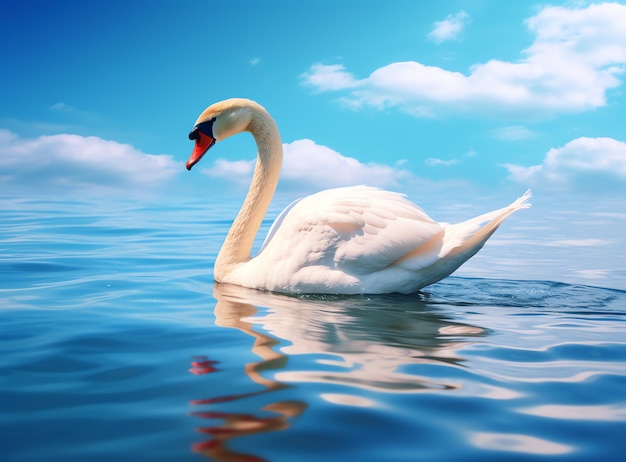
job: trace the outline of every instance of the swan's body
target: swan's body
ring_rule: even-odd
[[[282,212],[272,227],[258,255],[252,258],[250,254],[255,237],[275,191],[282,163],[282,144],[275,122],[263,108],[250,100],[230,99],[209,107],[198,119],[190,137],[196,140],[196,147],[187,164],[189,170],[216,141],[243,131],[251,131],[259,148],[257,164],[248,195],[228,234],[216,261],[214,275],[216,281],[257,289],[289,293],[325,293],[342,294],[412,292],[447,277],[480,249],[491,235],[508,216],[519,209],[528,207],[529,192],[509,206],[454,225],[436,222],[417,206],[400,194],[364,186],[341,188],[326,190],[297,201]]]

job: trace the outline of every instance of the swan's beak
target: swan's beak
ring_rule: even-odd
[[[211,147],[215,144],[216,140],[210,136],[199,131],[196,133],[195,144],[193,151],[186,164],[187,171],[191,169],[203,156],[208,150]]]

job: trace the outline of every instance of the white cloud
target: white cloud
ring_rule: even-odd
[[[249,64],[254,67],[254,66],[258,66],[256,65],[260,64],[261,60],[259,57],[254,57],[249,60]]]
[[[62,102],[58,102],[50,106],[50,109],[55,111],[68,112],[76,112],[77,110],[76,108],[72,106]]]
[[[98,115],[89,111],[78,108],[70,104],[63,102],[58,102],[51,105],[48,109],[54,112],[58,115],[63,115],[71,119],[75,120],[79,119],[83,121],[88,120],[95,121],[99,120]]]
[[[300,76],[307,84],[315,87],[320,91],[329,91],[340,90],[360,85],[352,74],[348,73],[343,65],[335,65],[313,64],[308,72],[304,73]]]
[[[128,145],[93,137],[65,134],[42,136],[35,139],[22,139],[8,130],[0,129],[0,183],[3,191],[18,191],[45,192],[50,190],[67,192],[109,190],[142,190],[155,187],[174,176],[182,167],[169,156],[145,154]]]
[[[535,38],[531,46],[521,52],[522,57],[514,62],[494,60],[473,65],[467,74],[452,71],[414,61],[393,63],[376,70],[364,79],[358,79],[341,65],[314,64],[302,77],[304,83],[322,91],[349,91],[341,100],[356,108],[366,105],[382,108],[393,106],[416,116],[436,116],[443,113],[474,114],[528,118],[545,117],[556,113],[585,111],[605,105],[607,91],[620,85],[619,76],[623,73],[626,62],[626,6],[615,3],[601,3],[579,9],[547,6],[526,21],[526,25]]]
[[[375,163],[369,163],[365,164],[353,158],[343,156],[337,152],[325,146],[319,145],[309,139],[304,139],[283,144],[284,158],[280,184],[290,189],[305,190],[313,190],[352,185],[363,184],[384,187],[393,187],[412,176],[409,172],[401,168]],[[244,185],[249,184],[255,164],[255,160],[228,161],[223,159],[217,159],[211,168],[203,170],[203,173],[216,178],[227,178],[231,182]]]
[[[626,143],[610,138],[594,138],[582,137],[573,140],[561,147],[549,150],[542,164],[528,167],[508,164],[504,166],[509,170],[510,178],[517,182],[529,185],[568,187],[585,190],[590,188],[601,189],[609,189],[621,185],[626,186]]]
[[[445,20],[436,22],[432,31],[427,36],[429,40],[439,43],[450,40],[457,40],[470,19],[469,15],[465,11],[461,11],[455,14],[448,15]]]
[[[496,138],[501,140],[516,141],[531,138],[537,135],[535,132],[522,125],[516,125],[512,126],[508,126],[499,128],[492,131],[492,135]]]
[[[219,177],[224,176],[234,178],[251,178],[255,165],[255,160],[250,160],[228,161],[224,159],[217,159],[212,167],[203,171],[211,176]]]
[[[430,157],[426,159],[424,163],[428,166],[450,166],[458,164],[460,161],[457,159],[453,159],[445,160],[437,158]]]
[[[283,175],[286,180],[297,182],[307,182],[314,186],[333,187],[360,184],[364,183],[374,186],[393,186],[398,184],[398,180],[410,176],[408,171],[377,163],[362,163],[354,158],[346,157],[327,147],[319,145],[308,139],[303,139],[284,145],[285,161],[283,169]]]
[[[473,158],[477,155],[475,150],[471,148],[461,156],[457,158],[443,159],[432,157],[427,158],[424,162],[425,165],[433,167],[446,166],[453,166],[462,163],[465,159],[469,158]]]

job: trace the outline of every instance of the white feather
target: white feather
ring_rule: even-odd
[[[507,207],[455,225],[435,222],[418,207],[399,194],[370,187],[360,186],[327,190],[302,199],[285,210],[276,222],[261,251],[257,256],[237,269],[228,282],[238,281],[240,285],[273,291],[299,293],[382,293],[395,292],[412,293],[447,276],[478,251],[489,237],[508,215],[521,208],[528,207],[529,193]]]

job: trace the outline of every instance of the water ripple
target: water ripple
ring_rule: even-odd
[[[67,207],[50,201],[31,203],[22,200],[0,210],[4,225],[0,231],[0,351],[3,359],[0,363],[0,428],[4,460],[39,461],[178,460],[290,460],[437,461],[460,460],[621,460],[626,426],[626,343],[624,339],[626,292],[574,284],[451,277],[412,296],[287,296],[213,285],[211,266],[230,221],[221,204],[187,204],[183,207],[125,204]]]

